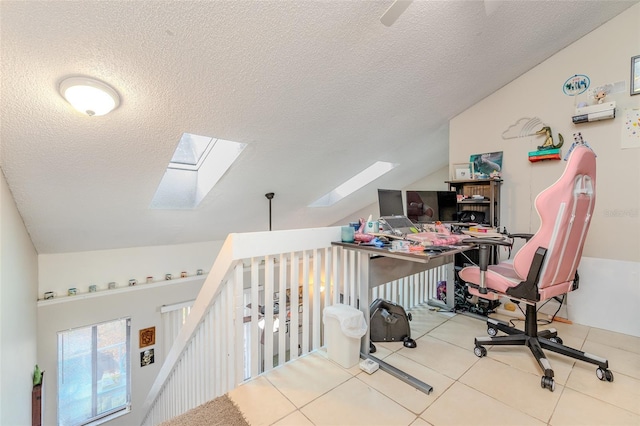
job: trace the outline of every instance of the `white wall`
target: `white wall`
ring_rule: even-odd
[[[444,190],[448,190],[448,185],[444,182],[450,180],[449,170],[450,169],[446,166],[404,188],[406,190],[414,190],[418,191],[423,190],[436,190],[440,191]]]
[[[576,318],[598,318],[593,326],[640,335],[637,325],[630,331],[626,317],[615,312],[632,312],[636,324],[640,324],[637,303],[640,292],[637,270],[640,259],[640,149],[621,149],[621,138],[624,123],[623,114],[625,108],[640,108],[640,96],[629,96],[630,58],[640,53],[640,3],[629,9],[451,120],[450,125],[450,163],[468,161],[470,154],[503,151],[502,223],[510,232],[535,232],[540,224],[533,205],[536,195],[559,177],[565,166],[564,161],[529,162],[526,154],[544,141],[540,136],[503,140],[502,133],[523,117],[536,117],[551,127],[556,143],[560,132],[566,141],[561,152],[566,153],[573,140],[572,134],[579,131],[597,154],[597,201],[591,227],[584,252],[584,270],[593,270],[589,265],[597,265],[600,274],[581,274],[581,288],[572,298],[580,297],[582,304],[573,306],[569,313]],[[592,87],[622,81],[627,86],[623,92],[610,95],[607,99],[617,102],[617,118],[609,120],[574,125],[571,119],[576,99],[565,95],[562,90],[563,83],[576,73],[590,76]],[[590,310],[599,306],[606,315],[592,315]],[[607,291],[592,291],[597,286],[605,287]],[[577,101],[584,101],[588,98],[583,94]],[[617,277],[615,281],[604,277]]]
[[[45,291],[57,292],[57,297],[52,300],[38,302],[37,348],[41,367],[46,370],[45,390],[44,424],[56,424],[57,420],[57,332],[124,317],[131,317],[132,412],[112,421],[111,426],[140,424],[142,415],[139,411],[163,361],[163,334],[159,308],[163,306],[195,299],[200,288],[224,241],[199,243],[54,254],[38,255],[39,281],[37,297],[42,300]],[[156,326],[155,363],[149,366],[140,367],[138,334],[140,329]],[[77,287],[78,296],[66,296],[69,287]],[[89,295],[88,287],[93,284],[97,285],[98,292]],[[139,281],[136,287],[128,287],[128,281],[133,278]],[[115,290],[108,290],[107,286],[113,280],[119,287]],[[154,276],[154,284],[145,284],[146,276]],[[167,273],[173,274],[174,280],[166,282],[164,278]],[[186,271],[190,277],[184,279],[179,278],[182,271]],[[204,274],[201,278],[195,275],[198,269],[202,269]]]
[[[76,287],[79,293],[86,293],[90,285],[96,285],[99,291],[107,290],[109,282],[116,282],[119,287],[127,286],[129,279],[135,279],[140,283],[144,283],[147,276],[152,276],[155,281],[162,281],[168,272],[176,279],[184,270],[190,276],[195,275],[199,268],[206,274],[212,265],[224,241],[209,242],[164,246],[144,247],[55,254],[38,255],[39,277],[39,299],[43,298],[44,292],[53,291],[59,296],[66,295],[69,287]]]
[[[143,414],[140,410],[160,368],[164,362],[163,337],[160,309],[163,305],[169,305],[195,299],[206,276],[193,277],[111,291],[105,291],[89,295],[73,296],[38,302],[38,357],[41,367],[47,372],[45,375],[43,424],[54,426],[57,422],[57,332],[74,328],[125,317],[131,317],[131,371],[132,409],[130,413],[109,422],[112,426],[125,426],[141,424]],[[139,332],[142,329],[156,326],[156,345],[144,349],[154,348],[155,363],[141,368],[140,359]],[[11,422],[1,424],[19,424]]]
[[[0,170],[0,425],[24,425],[31,424],[31,405],[32,375],[35,365],[38,361],[36,357],[36,337],[37,259],[37,255],[14,201],[3,174]]]

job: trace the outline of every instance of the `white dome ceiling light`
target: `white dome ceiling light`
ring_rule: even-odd
[[[118,93],[112,88],[105,83],[88,77],[71,77],[62,81],[59,88],[61,95],[78,111],[89,116],[103,116],[119,106],[120,100]]]

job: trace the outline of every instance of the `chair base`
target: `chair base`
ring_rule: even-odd
[[[491,318],[487,318],[487,333],[491,336],[496,336],[499,330],[508,335],[524,334],[525,332],[509,325],[507,322]],[[562,344],[563,343],[561,338],[557,336],[557,330],[553,328],[549,329],[537,331],[537,337],[540,337],[550,339],[555,342]]]
[[[537,331],[537,327],[535,306],[527,305],[525,332],[510,326],[505,322],[493,319],[487,321],[488,332],[491,337],[476,337],[474,352],[479,358],[485,356],[487,352],[483,345],[504,346],[528,346],[543,372],[541,387],[553,391],[555,387],[554,378],[554,372],[543,350],[544,349],[575,359],[597,365],[596,374],[600,380],[613,382],[613,374],[608,368],[608,360],[561,344],[563,339],[559,338],[555,329]],[[505,336],[496,336],[498,330],[508,334]]]

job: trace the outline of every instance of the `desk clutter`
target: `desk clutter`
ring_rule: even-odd
[[[363,217],[356,222],[350,222],[348,226],[343,226],[341,230],[342,242],[373,246],[400,252],[442,252],[455,249],[471,237],[491,238],[504,236],[497,229],[472,223],[464,223],[464,229],[458,224],[436,222],[432,224],[415,224],[407,216],[398,215],[394,216],[384,216],[373,222],[371,215],[366,221]]]

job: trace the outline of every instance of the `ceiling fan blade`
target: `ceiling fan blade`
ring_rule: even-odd
[[[388,27],[391,26],[408,7],[411,4],[413,0],[395,0],[387,10],[380,18],[381,23]]]

